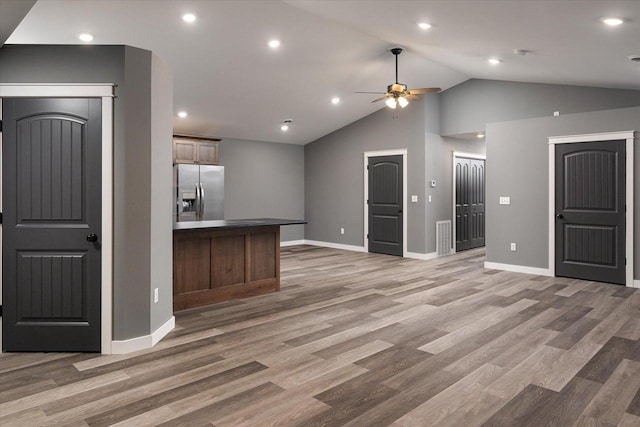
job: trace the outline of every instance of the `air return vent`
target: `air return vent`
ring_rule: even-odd
[[[451,223],[450,219],[445,221],[436,221],[436,250],[438,256],[449,255],[451,252]]]

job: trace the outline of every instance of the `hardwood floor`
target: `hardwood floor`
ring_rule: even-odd
[[[474,250],[429,262],[307,246],[282,248],[282,292],[176,313],[177,328],[152,349],[126,355],[64,354],[0,354],[0,425],[136,426],[141,425],[184,426],[387,426],[640,426],[640,291],[614,285],[483,269],[484,250]]]

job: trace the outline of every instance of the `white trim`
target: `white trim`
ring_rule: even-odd
[[[68,84],[64,83],[42,84],[18,84],[0,84],[0,97],[22,98],[23,97],[113,97],[113,84],[108,83],[94,84]]]
[[[290,246],[301,245],[305,244],[305,240],[304,239],[300,240],[280,241],[280,247],[286,247]]]
[[[168,320],[151,334],[151,347],[155,346],[159,341],[175,328],[175,316],[172,315]]]
[[[407,255],[407,198],[408,191],[407,186],[408,182],[407,159],[407,148],[403,149],[396,149],[372,151],[367,151],[363,153],[364,187],[363,203],[364,209],[364,226],[363,230],[364,252],[369,252],[367,235],[368,233],[368,207],[367,203],[368,193],[368,171],[367,166],[369,157],[374,157],[400,155],[403,156],[403,229],[403,248],[402,253],[405,258]]]
[[[555,276],[555,144],[578,143],[601,141],[607,141],[625,139],[626,143],[626,221],[625,254],[627,261],[625,272],[626,287],[634,287],[634,259],[633,246],[634,236],[633,232],[634,228],[634,198],[633,194],[634,172],[634,137],[635,131],[619,131],[615,132],[598,133],[581,135],[559,136],[549,137],[548,160],[549,186],[548,191],[549,195],[548,230],[549,270],[552,276]]]
[[[616,132],[612,132],[598,133],[579,135],[556,136],[548,137],[549,141],[548,143],[551,144],[580,143],[610,140],[633,139],[635,131],[618,131]]]
[[[125,354],[150,348],[152,347],[171,331],[175,326],[175,317],[173,316],[162,325],[155,331],[152,334],[133,338],[126,340],[114,340],[112,343],[112,354]]]
[[[368,252],[364,247],[360,246],[348,245],[330,242],[319,241],[311,240],[304,240],[304,244],[323,247],[338,249],[353,251],[358,252]]]
[[[486,175],[486,155],[482,155],[460,152],[452,151],[452,215],[451,219],[452,225],[452,243],[451,253],[454,254],[456,253],[456,183],[455,166],[456,158],[460,157],[463,158],[468,158],[481,160],[485,160],[485,177]],[[486,209],[486,195],[485,193],[485,211]],[[485,213],[485,223],[486,221],[486,211]],[[485,184],[486,187],[486,181]]]
[[[454,151],[452,152],[454,157],[459,157],[475,159],[482,160],[486,160],[486,155],[478,154],[467,153],[463,152],[458,152]]]
[[[407,258],[415,259],[420,260],[431,260],[437,258],[438,258],[438,256],[437,252],[428,253],[424,254],[421,253],[407,252],[405,256]]]
[[[112,330],[113,314],[112,298],[113,294],[113,97],[114,85],[106,83],[102,84],[68,84],[0,84],[0,97],[89,97],[102,99],[102,230],[101,242],[102,246],[101,259],[101,353],[110,354],[113,350]]]
[[[102,99],[102,218],[101,247],[102,252],[101,279],[102,283],[101,292],[101,353],[110,355],[113,333],[112,329],[113,317],[113,232],[113,207],[114,203],[113,188],[113,98],[105,95]]]
[[[484,269],[493,269],[513,272],[520,273],[537,275],[544,276],[553,276],[553,273],[549,269],[533,267],[517,265],[506,264],[491,262],[484,262]]]
[[[294,241],[281,242],[281,247],[299,245],[307,245],[352,251],[359,252],[369,252],[365,248],[360,246],[348,245],[330,242],[310,240],[296,240]],[[437,252],[428,253],[426,254],[410,252],[407,252],[404,257],[407,258],[422,260],[429,260],[438,258]]]
[[[640,280],[634,280],[633,283],[633,287],[636,288],[640,289]]]

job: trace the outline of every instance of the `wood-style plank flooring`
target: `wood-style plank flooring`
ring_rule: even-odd
[[[640,426],[640,290],[600,283],[537,276],[483,269],[484,250],[472,250],[431,262],[305,246],[282,248],[282,292],[177,313],[177,328],[152,349],[126,355],[64,354],[4,354],[0,356],[0,425],[136,426],[141,425],[184,426],[472,426]]]

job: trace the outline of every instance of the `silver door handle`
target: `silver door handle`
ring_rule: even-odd
[[[198,183],[196,183],[195,186],[195,192],[196,196],[195,201],[195,212],[196,220],[199,220],[200,204],[201,204],[200,195],[200,191]]]
[[[200,196],[201,200],[200,201],[201,205],[200,209],[202,210],[200,212],[201,218],[202,221],[204,219],[205,207],[205,195],[204,188],[202,183],[200,183]]]

